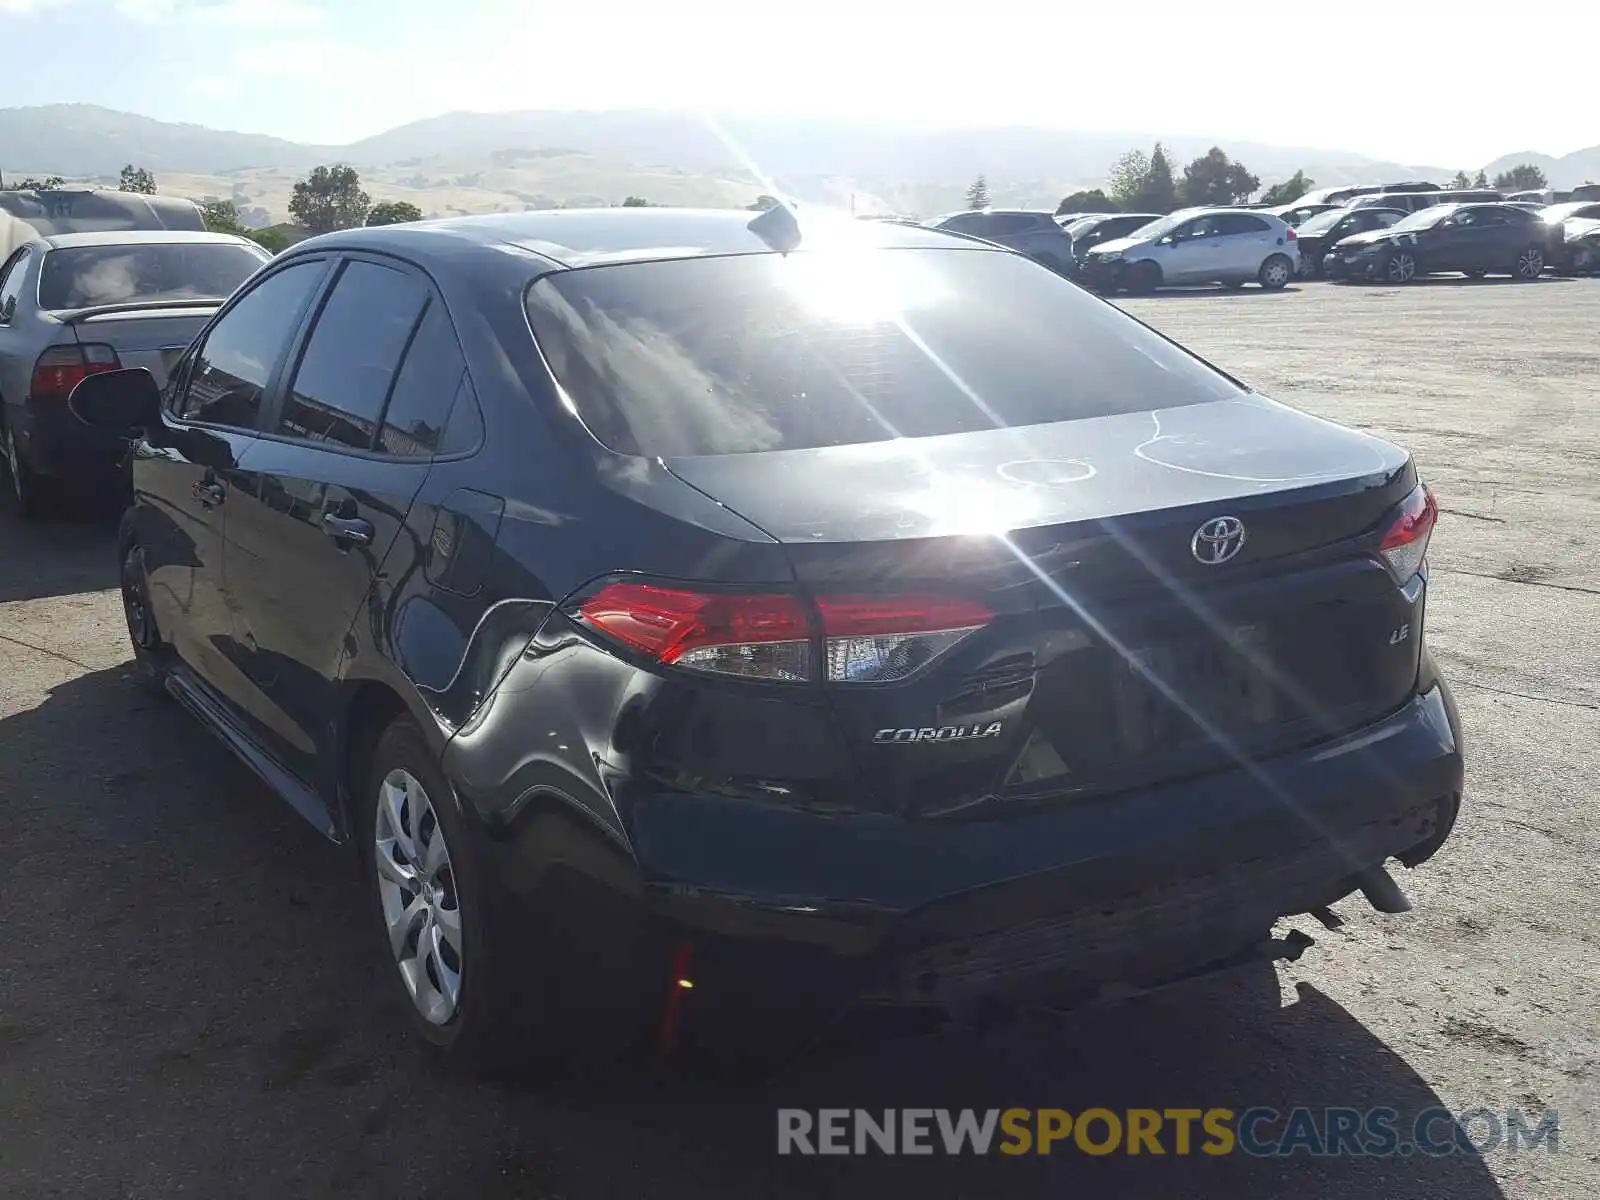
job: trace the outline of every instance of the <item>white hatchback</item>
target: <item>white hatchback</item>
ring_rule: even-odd
[[[1237,287],[1253,281],[1268,289],[1280,289],[1296,277],[1300,265],[1295,231],[1281,218],[1259,211],[1234,208],[1185,209],[1144,226],[1128,237],[1100,244],[1086,254],[1082,266],[1087,281],[1100,290],[1150,291],[1158,287],[1213,283]]]

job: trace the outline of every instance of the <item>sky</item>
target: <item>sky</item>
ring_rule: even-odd
[[[1555,56],[1527,61],[1516,47],[1600,42],[1600,0],[1523,0],[1490,13],[1472,0],[1319,0],[1279,7],[1256,0],[1094,0],[922,0],[432,0],[0,0],[0,105],[89,102],[155,117],[336,145],[444,111],[655,107],[774,112],[942,124],[1021,124],[1172,137],[1191,135],[1350,151],[1414,165],[1476,167],[1504,153],[1533,150],[1557,155],[1600,143],[1600,112],[1588,74]]]

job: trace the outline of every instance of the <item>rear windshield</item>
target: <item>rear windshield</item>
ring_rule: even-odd
[[[669,458],[834,446],[1037,424],[1189,405],[1238,395],[1237,385],[1107,304],[1019,255],[963,249],[869,249],[668,260],[558,272],[535,281],[526,297],[531,326],[558,381],[595,437],[617,452]]]
[[[67,309],[140,301],[225,298],[265,261],[265,255],[244,246],[224,243],[180,243],[76,247],[51,250],[44,258],[39,281],[39,301],[41,309]]]

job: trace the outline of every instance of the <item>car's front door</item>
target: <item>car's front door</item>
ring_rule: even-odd
[[[1154,257],[1162,269],[1164,282],[1179,284],[1214,279],[1216,267],[1223,253],[1223,239],[1215,215],[1207,215],[1182,224],[1153,248]]]
[[[250,708],[269,747],[300,778],[314,782],[317,756],[328,749],[335,690],[348,634],[430,468],[429,457],[412,453],[380,433],[403,360],[430,305],[441,305],[423,275],[395,262],[352,256],[342,263],[263,422],[265,431],[241,462],[241,494],[229,517],[227,579],[234,634],[254,692]]]
[[[255,440],[263,401],[327,269],[326,259],[295,261],[255,282],[216,317],[170,377],[162,424],[134,447],[135,508],[152,610],[161,635],[200,677],[222,696],[237,703],[245,693],[239,662],[231,652],[230,618],[225,603],[224,529],[243,454]]]

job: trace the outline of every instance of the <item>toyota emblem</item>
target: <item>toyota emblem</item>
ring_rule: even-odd
[[[1233,559],[1242,549],[1247,539],[1247,533],[1243,522],[1235,516],[1220,516],[1204,522],[1195,532],[1191,540],[1191,551],[1197,561],[1206,565],[1217,565]]]

